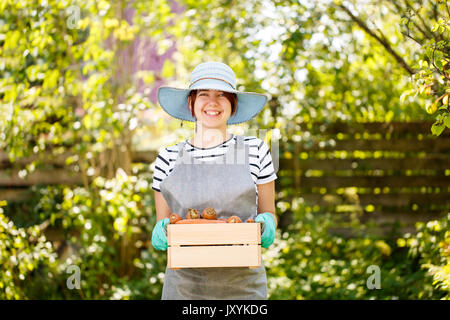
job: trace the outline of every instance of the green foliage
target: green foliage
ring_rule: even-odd
[[[1,266],[0,277],[0,299],[25,299],[41,297],[51,297],[56,295],[55,277],[56,273],[57,257],[51,244],[40,231],[38,226],[34,226],[27,228],[17,228],[11,220],[3,214],[3,210],[2,206],[5,205],[4,200],[0,205],[0,262]]]
[[[54,242],[48,241],[38,227],[18,228],[5,216],[1,214],[0,238],[2,270],[0,277],[5,299],[156,299],[160,298],[166,261],[165,254],[149,248],[148,238],[155,220],[147,180],[118,173],[113,180],[96,179],[96,189],[89,192],[81,187],[73,190],[66,187],[52,188],[50,195],[57,195],[56,201],[50,196],[39,202],[39,207],[51,208],[51,225],[62,229],[64,239],[72,250],[57,256]],[[277,237],[275,244],[263,253],[268,276],[269,299],[435,299],[448,298],[448,255],[450,240],[448,228],[449,215],[441,220],[417,225],[417,235],[405,235],[401,238],[385,239],[367,236],[347,238],[334,234],[331,230],[336,220],[330,216],[308,213],[301,206],[296,209],[296,223]],[[81,269],[81,289],[69,290],[65,284],[69,275],[66,271],[73,264]],[[371,266],[380,267],[380,289],[368,287]],[[357,231],[367,231],[363,225],[355,225]],[[43,193],[48,192],[49,187],[39,190]],[[93,202],[97,203],[95,211],[92,207]]]
[[[139,114],[144,110],[156,107],[138,90],[141,79],[151,84],[159,73],[152,70],[141,72],[125,65],[123,61],[132,61],[130,54],[133,45],[142,37],[148,37],[156,42],[164,40],[173,32],[177,32],[177,25],[165,27],[174,17],[167,0],[153,1],[151,6],[140,1],[130,4],[125,0],[105,1],[69,1],[50,0],[42,3],[33,0],[13,1],[1,2],[0,19],[0,113],[5,116],[0,118],[0,148],[7,153],[12,163],[18,158],[34,155],[58,156],[63,153],[75,154],[68,161],[83,177],[86,188],[90,177],[101,176],[112,178],[116,169],[120,167],[130,175],[130,161],[129,156],[132,139],[137,128]],[[25,169],[31,172],[41,164],[38,159]]]
[[[179,41],[180,59],[177,66],[177,79],[187,79],[195,66],[199,63],[206,61],[221,61],[231,66],[236,74],[239,90],[248,91],[263,92],[255,76],[248,77],[249,74],[253,75],[256,68],[255,64],[259,57],[252,51],[258,48],[260,41],[251,36],[260,28],[262,23],[260,13],[264,8],[264,4],[260,1],[253,0],[237,2],[227,0],[207,1],[197,1],[186,0],[178,2],[186,7],[185,12],[179,17],[180,31],[183,36]],[[184,68],[180,68],[182,64]]]
[[[298,122],[348,120],[364,122],[371,121],[407,121],[434,118],[425,111],[426,97],[420,96],[413,98],[404,93],[416,90],[405,69],[411,71],[417,55],[417,46],[404,36],[399,23],[405,11],[401,6],[396,9],[390,1],[349,1],[345,3],[356,19],[351,18],[339,2],[322,1],[306,2],[273,0],[264,2],[252,1],[237,4],[227,1],[194,2],[185,0],[188,9],[183,17],[187,16],[185,31],[187,36],[180,42],[183,55],[181,60],[186,66],[186,71],[179,77],[186,78],[193,65],[204,59],[217,59],[226,61],[237,70],[237,75],[244,88],[263,90],[270,96],[269,106],[254,121],[260,127],[279,127],[282,136],[288,136]],[[214,19],[205,18],[203,14],[207,7],[213,7],[212,15]],[[357,23],[356,18],[366,27],[370,34]],[[427,26],[433,22],[424,16]],[[244,8],[251,7],[251,13]],[[384,45],[378,39],[384,40]]]
[[[137,89],[142,78],[151,83],[155,76],[152,71],[133,74],[133,68],[124,68],[123,62],[137,37],[150,37],[155,41],[165,39],[177,26],[166,27],[167,22],[173,18],[168,1],[153,1],[151,7],[139,0],[130,8],[126,1],[62,1],[52,0],[41,2],[32,0],[14,1],[7,0],[0,3],[0,114],[0,148],[14,163],[18,158],[38,155],[37,159],[24,168],[29,173],[43,165],[40,159],[67,154],[65,165],[83,178],[83,188],[50,186],[37,188],[27,203],[12,203],[4,210],[23,228],[33,227],[36,233],[41,228],[50,235],[55,232],[60,236],[45,243],[47,252],[37,243],[24,241],[26,251],[42,253],[42,258],[23,260],[22,253],[4,257],[19,262],[20,272],[6,268],[0,271],[2,278],[20,277],[5,282],[8,298],[96,298],[101,299],[135,297],[152,298],[159,297],[161,277],[157,275],[165,264],[164,255],[143,251],[148,248],[149,228],[154,222],[151,209],[152,205],[148,183],[131,175],[130,147],[140,112],[155,106]],[[81,290],[68,290],[66,269],[71,265],[78,265],[81,271]],[[7,249],[14,244],[9,234],[5,245]],[[44,257],[51,254],[54,261],[48,264]],[[23,236],[24,229],[15,235],[18,242]],[[124,14],[132,9],[134,13],[130,19]],[[113,177],[118,167],[120,173],[118,177]],[[37,270],[37,264],[44,266]]]
[[[22,228],[17,231],[12,221],[6,220],[1,230],[2,240],[2,248],[11,248],[1,252],[10,253],[2,261],[10,261],[18,266],[4,269],[0,273],[3,283],[9,287],[7,298],[24,298],[37,299],[44,298],[69,299],[159,299],[162,287],[162,275],[165,270],[166,256],[163,252],[156,252],[150,245],[151,229],[155,222],[154,206],[148,176],[127,176],[122,170],[118,170],[117,176],[110,180],[99,177],[95,179],[90,189],[63,187],[44,187],[36,191],[43,196],[35,206],[35,215],[39,216],[41,212],[47,212],[41,225],[46,225],[44,232],[49,231],[61,230],[51,244],[39,232],[39,224],[29,228],[33,231],[31,239],[36,238],[37,243],[29,242]],[[80,268],[81,289],[69,290],[66,285],[68,267],[74,265]],[[29,290],[34,283],[49,284],[48,296],[39,291]],[[39,263],[52,269],[52,274],[42,271],[38,274],[29,274]],[[23,280],[19,287],[16,276]],[[22,250],[15,251],[15,245]],[[5,233],[8,237],[3,240]]]
[[[152,250],[148,252],[151,229],[155,222],[150,186],[147,180],[136,176],[127,176],[122,170],[118,170],[116,178],[109,180],[99,177],[94,180],[91,191],[81,188],[72,189],[64,188],[62,192],[64,196],[63,200],[60,204],[60,209],[53,212],[50,218],[56,224],[60,223],[67,236],[68,245],[73,248],[78,248],[75,255],[70,256],[60,267],[64,269],[71,265],[79,265],[81,272],[81,290],[74,292],[84,298],[92,299],[141,298],[159,298],[160,293],[159,288],[155,283],[162,284],[158,274],[164,271],[165,261],[165,255]]]
[[[363,232],[358,236],[346,238],[333,233],[331,229],[335,225],[336,219],[331,216],[323,214],[312,214],[301,207],[296,210],[295,222],[289,230],[279,236],[274,246],[267,251],[264,255],[268,272],[270,299],[441,299],[445,293],[440,282],[434,281],[421,267],[430,260],[436,261],[436,265],[446,268],[440,260],[437,251],[427,251],[429,255],[423,259],[419,259],[403,246],[399,246],[394,239],[387,239],[367,235],[371,233]],[[380,269],[380,289],[369,287],[373,265]],[[437,247],[430,239],[421,239],[422,246],[429,245]],[[367,227],[356,224],[356,230],[367,231]]]
[[[69,154],[65,164],[83,177],[83,187],[57,186],[36,186],[27,202],[0,203],[0,299],[156,299],[160,297],[166,254],[152,250],[149,240],[155,217],[148,176],[133,171],[130,153],[141,146],[134,140],[141,111],[151,110],[150,130],[152,142],[167,132],[178,134],[173,123],[165,123],[158,109],[139,89],[140,80],[151,86],[158,80],[186,79],[193,66],[204,60],[220,60],[230,64],[237,73],[239,90],[265,92],[270,95],[269,105],[251,124],[280,129],[282,137],[298,136],[300,122],[342,120],[371,121],[410,120],[436,118],[432,131],[437,136],[450,127],[448,75],[449,10],[446,1],[346,1],[348,13],[340,1],[230,1],[226,0],[178,1],[186,10],[181,14],[173,14],[169,0],[141,1],[74,0],[66,1],[5,0],[0,3],[0,149],[6,151],[12,163],[20,157]],[[279,236],[274,246],[265,252],[271,299],[432,299],[449,297],[449,247],[448,218],[419,225],[417,236],[407,235],[396,240],[359,235],[349,239],[333,234],[334,218],[324,215],[313,215],[300,207],[295,209],[294,224]],[[178,62],[165,61],[160,71],[135,69],[123,63],[139,39],[150,39],[157,44],[159,55],[177,42]],[[68,266],[80,267],[81,289],[69,290],[66,283]],[[381,271],[381,289],[368,289],[367,282],[370,266],[379,266]],[[37,162],[27,166],[27,172],[38,168]],[[414,73],[412,83],[407,73]],[[360,232],[364,226],[355,225]]]
[[[416,56],[413,67],[415,71],[413,77],[414,89],[405,91],[402,97],[413,94],[421,96],[427,99],[425,109],[430,114],[435,114],[436,121],[431,129],[433,134],[439,136],[445,128],[450,128],[450,111],[449,107],[450,81],[450,76],[448,72],[448,64],[450,60],[449,50],[450,28],[449,22],[450,16],[450,12],[447,0],[440,1],[414,1],[411,3],[405,2],[405,8],[401,5],[397,4],[397,8],[401,8],[403,16],[399,23],[404,35],[420,47],[416,51]]]
[[[404,238],[397,239],[397,244],[402,247],[408,247],[410,256],[419,260],[422,268],[426,270],[433,278],[433,285],[447,294],[442,298],[450,300],[450,233],[449,229],[450,225],[450,214],[439,220],[435,220],[424,223],[417,223],[417,235],[406,234]]]
[[[262,87],[271,97],[273,104],[259,116],[259,124],[272,126],[281,122],[281,129],[290,125],[285,120],[301,114],[301,120],[307,122],[311,119],[327,121],[337,120],[378,121],[432,119],[435,112],[436,121],[431,133],[438,135],[450,124],[448,104],[448,31],[449,11],[447,1],[345,1],[317,1],[309,3],[294,1],[275,1],[250,1],[237,5],[228,1],[193,2],[185,1],[188,9],[186,22],[187,40],[182,42],[182,48],[188,70],[202,59],[218,58],[231,64],[238,72],[238,79],[243,66],[245,71],[252,74],[256,81],[243,77],[243,85],[252,88]],[[207,7],[214,7],[212,13],[214,19],[205,18],[202,14]],[[245,11],[246,6],[252,8],[251,14]]]

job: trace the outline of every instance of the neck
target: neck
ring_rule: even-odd
[[[195,131],[194,135],[191,139],[190,143],[196,147],[201,148],[207,148],[217,146],[231,138],[232,135],[226,131],[226,127],[222,129],[218,129],[214,128],[215,129],[202,128],[201,126]]]

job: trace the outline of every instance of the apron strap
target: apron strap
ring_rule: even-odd
[[[238,149],[243,148],[244,144],[244,137],[240,135],[236,135],[236,146]]]
[[[237,139],[235,148],[234,153],[235,151],[235,163],[238,164],[247,164],[248,162],[248,155],[246,151],[244,140],[244,136],[238,135],[237,134]]]
[[[236,135],[236,142],[233,148],[227,152],[224,159],[213,160],[209,163],[223,163],[224,161],[228,164],[246,164],[248,161],[248,155],[246,151],[244,140],[244,136]],[[176,164],[183,163],[196,163],[197,160],[189,156],[185,148],[186,142],[182,141],[177,144],[178,151],[178,155]]]
[[[182,162],[185,151],[185,141],[184,141],[177,143],[178,153],[178,158],[177,156],[176,164]]]

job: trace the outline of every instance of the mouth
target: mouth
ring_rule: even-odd
[[[204,114],[208,117],[212,118],[216,118],[220,116],[222,112],[218,111],[207,110],[203,112],[205,113]]]

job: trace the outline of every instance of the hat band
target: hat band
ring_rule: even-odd
[[[189,88],[193,86],[192,85],[201,80],[208,79],[219,80],[224,82],[231,86],[234,91],[235,89],[235,87],[229,82],[225,80],[220,78],[208,77],[203,77],[201,78],[200,78],[194,81],[189,84]]]

